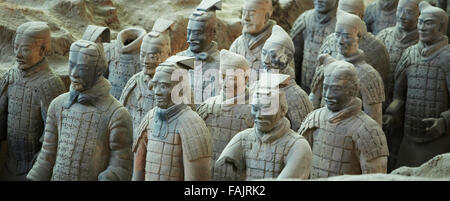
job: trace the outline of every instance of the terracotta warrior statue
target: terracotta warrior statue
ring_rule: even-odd
[[[219,84],[219,71],[220,59],[218,45],[214,39],[216,36],[216,10],[221,10],[221,0],[203,0],[196,9],[189,17],[189,20],[187,28],[187,42],[190,44],[188,49],[176,54],[182,56],[194,57],[196,61],[195,69],[190,71],[191,81],[191,86],[193,91],[194,101],[195,104],[200,104],[209,98],[215,96],[220,91]]]
[[[376,35],[382,30],[386,28],[395,26],[397,21],[396,18],[396,11],[398,3],[398,0],[376,0],[376,1],[368,5],[365,11],[364,18],[367,27],[367,31],[368,31]]]
[[[271,73],[267,74],[262,73],[258,82],[258,87],[253,94],[251,102],[251,111],[254,121],[254,127],[243,131],[234,136],[225,148],[216,163],[216,168],[223,168],[227,169],[226,180],[251,180],[267,178],[281,178],[307,179],[310,171],[312,154],[310,146],[306,140],[291,129],[290,122],[285,116],[288,110],[288,106],[284,92],[279,89],[279,84],[286,82],[289,78],[289,75],[275,74]]]
[[[365,28],[362,32],[361,37],[359,43],[359,47],[364,53],[364,60],[370,65],[378,71],[383,81],[385,88],[386,100],[391,100],[391,96],[389,96],[392,92],[393,88],[392,83],[393,72],[392,67],[389,62],[390,56],[383,42],[376,38],[371,32],[367,32]],[[364,0],[340,0],[338,4],[338,9],[355,15],[363,19],[364,11]],[[338,41],[337,40],[336,33],[332,33],[325,39],[319,51],[320,54],[328,54],[336,58],[339,53]],[[388,107],[384,103],[383,108]]]
[[[311,93],[311,84],[317,64],[317,58],[319,50],[325,38],[329,35],[334,32],[336,23],[337,0],[314,0],[314,9],[309,10],[300,15],[296,20],[291,31],[290,35],[293,40],[295,47],[295,68],[296,80],[300,87],[308,93]]]
[[[391,67],[395,68],[397,65],[403,52],[409,47],[416,44],[419,39],[419,34],[417,28],[418,18],[420,13],[419,8],[419,4],[421,0],[400,0],[397,9],[397,22],[396,26],[387,28],[378,33],[377,37],[382,40],[389,52]],[[389,147],[390,154],[388,164],[388,171],[393,170],[395,162],[397,158],[398,150],[402,137],[403,130],[401,130],[402,124],[400,123],[395,125],[389,130],[385,131]],[[388,95],[386,92],[386,101],[384,105],[389,105],[393,101],[387,97],[393,97],[393,89],[395,81],[393,77],[388,85],[385,82],[385,87],[391,88]]]
[[[378,72],[370,65],[365,62],[364,57],[364,52],[360,50],[358,44],[362,36],[364,28],[364,23],[358,16],[339,10],[337,17],[336,30],[336,41],[338,44],[339,52],[337,56],[337,60],[343,60],[353,64],[356,69],[357,75],[360,80],[364,80],[361,83],[361,87],[358,96],[362,98],[362,103],[364,110],[364,112],[374,119],[381,127],[382,123],[382,103],[385,99],[384,88],[383,81]],[[310,97],[314,107],[318,109],[318,105],[324,105],[326,98],[323,94],[323,79],[324,67],[318,68],[313,81],[312,90]]]
[[[208,99],[201,105],[197,108],[197,112],[204,120],[210,132],[211,132],[213,149],[212,162],[212,180],[217,181],[226,179],[225,177],[227,169],[223,168],[218,168],[214,169],[214,163],[219,157],[225,147],[229,142],[233,136],[242,131],[253,126],[253,118],[251,114],[251,107],[249,103],[249,91],[246,86],[248,82],[248,75],[245,74],[249,69],[246,59],[242,56],[226,50],[221,50],[220,55],[221,64],[220,65],[220,70],[224,84],[222,85],[222,89],[219,95]]]
[[[271,36],[272,27],[277,23],[273,20],[271,20],[273,9],[272,4],[272,0],[245,0],[242,11],[241,23],[243,27],[242,31],[242,35],[237,38],[232,44],[229,51],[242,55],[246,58],[251,70],[249,79],[250,77],[249,85],[250,85],[257,81],[261,66],[260,56],[262,48],[267,39]]]
[[[290,121],[292,130],[297,131],[300,127],[301,123],[304,119],[312,110],[312,105],[306,93],[295,81],[292,71],[294,64],[294,55],[295,49],[292,40],[286,32],[280,26],[276,25],[272,27],[272,34],[263,47],[261,56],[262,66],[265,69],[269,72],[284,74],[290,76],[286,85],[280,85],[281,89],[289,96],[286,97],[288,106],[288,110],[286,116]]]
[[[71,82],[70,91],[59,96],[50,104],[46,122],[43,146],[36,162],[26,178],[33,180],[50,181],[93,181],[97,180],[104,181],[122,181],[131,180],[132,154],[131,150],[132,142],[132,124],[130,115],[127,111],[110,93],[111,84],[103,76],[107,66],[106,60],[101,48],[94,42],[83,40],[78,40],[71,45],[69,56],[69,73]]]
[[[388,127],[393,125],[402,123],[402,121],[398,121],[398,116],[404,116],[403,125],[404,134],[398,154],[397,167],[404,166],[414,167],[420,165],[435,156],[444,153],[450,152],[450,89],[449,85],[450,81],[450,47],[447,36],[445,34],[447,29],[448,17],[445,11],[439,8],[434,7],[423,1],[419,4],[420,14],[418,21],[419,42],[405,50],[396,67],[396,81],[394,95],[394,100],[386,111],[384,122]],[[398,114],[403,111],[405,114]]]
[[[152,81],[152,85],[155,96],[156,107],[149,111],[142,121],[138,131],[138,137],[133,146],[133,150],[135,153],[133,180],[138,181],[189,181],[210,180],[211,176],[211,163],[212,149],[211,136],[209,131],[201,117],[182,101],[173,98],[178,94],[191,93],[184,90],[189,87],[188,77],[186,68],[194,68],[194,57],[176,56],[172,56],[158,66]],[[185,76],[177,81],[171,78],[181,71]],[[177,93],[175,90],[179,85],[187,86]]]
[[[312,161],[312,167],[310,175],[310,179],[328,177],[347,174],[355,174],[386,173],[388,150],[386,139],[380,125],[365,113],[361,111],[362,101],[357,97],[360,84],[357,71],[352,64],[345,61],[337,61],[328,55],[324,55],[319,58],[325,65],[325,75],[323,87],[326,106],[309,113],[298,132],[307,139],[312,147],[313,154]]]
[[[155,23],[151,32],[145,35],[142,42],[141,50],[140,63],[142,70],[138,73],[131,77],[124,89],[120,98],[120,103],[126,107],[132,117],[133,123],[133,139],[137,138],[136,134],[140,123],[145,114],[155,106],[154,99],[154,91],[149,89],[149,84],[151,84],[151,80],[154,76],[156,67],[170,56],[171,52],[171,43],[169,30],[173,25],[173,21],[163,19],[159,18]]]
[[[17,62],[17,66],[12,68],[0,78],[0,141],[7,140],[7,153],[5,166],[1,168],[0,176],[0,180],[26,180],[26,175],[31,168],[41,147],[42,139],[47,112],[48,107],[53,99],[66,91],[66,87],[58,75],[57,75],[50,69],[46,56],[51,47],[50,29],[45,22],[28,22],[21,25],[17,28],[14,44],[14,51]]]
[[[123,30],[118,33],[116,40],[111,41],[111,43],[104,43],[104,50],[108,65],[108,69],[105,73],[105,77],[110,81],[111,85],[111,95],[119,101],[123,89],[130,78],[141,70],[139,62],[140,60],[140,50],[143,37],[146,35],[146,31],[141,28],[134,27],[132,28],[128,28]]]

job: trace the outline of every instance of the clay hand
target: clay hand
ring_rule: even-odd
[[[383,128],[386,128],[384,129],[389,130],[392,125],[394,121],[392,115],[388,114],[386,114],[382,116]]]
[[[432,136],[437,137],[443,135],[445,132],[445,122],[443,118],[427,118],[422,120],[422,122],[426,123],[431,126],[426,128],[426,130],[427,134]]]

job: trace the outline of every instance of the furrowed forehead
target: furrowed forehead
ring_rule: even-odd
[[[152,82],[156,83],[160,83],[171,84],[174,82],[172,81],[171,80],[171,74],[164,71],[157,71],[155,74],[154,79],[153,77]]]

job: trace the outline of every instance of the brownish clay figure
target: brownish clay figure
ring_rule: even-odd
[[[420,13],[418,4],[419,4],[421,0],[400,0],[398,5],[397,12],[397,21],[396,26],[387,28],[379,32],[377,36],[385,45],[389,52],[390,58],[391,67],[394,68],[396,67],[404,50],[411,46],[416,44],[419,40],[419,36],[418,32],[417,27],[418,18]]]
[[[36,162],[26,178],[33,180],[46,181],[75,181],[86,180],[93,181],[97,180],[104,181],[125,181],[131,179],[132,159],[132,124],[130,115],[126,110],[110,93],[110,83],[103,76],[107,66],[103,51],[95,42],[80,40],[73,43],[70,48],[69,59],[69,73],[71,82],[70,91],[59,96],[50,104],[47,117],[43,146]]]
[[[393,90],[392,82],[393,72],[392,66],[389,64],[390,59],[390,55],[382,41],[376,38],[371,32],[367,32],[365,28],[362,32],[361,37],[359,43],[359,47],[364,53],[364,60],[370,65],[378,71],[383,81],[385,88],[386,100],[391,100],[391,94]],[[338,9],[352,14],[356,15],[362,19],[364,14],[364,0],[340,0],[338,4]],[[325,39],[319,51],[320,54],[328,54],[335,58],[338,56],[339,52],[338,42],[336,37],[336,33],[332,33]],[[383,105],[383,108],[387,107],[387,105]],[[316,110],[319,105],[316,105]]]
[[[128,28],[123,30],[118,33],[116,40],[111,41],[111,43],[104,43],[104,50],[108,65],[108,68],[104,76],[110,81],[111,85],[111,95],[119,100],[123,90],[126,84],[130,78],[141,70],[139,62],[140,60],[140,49],[142,42],[143,37],[146,35],[146,31],[141,28],[133,27],[135,28]]]
[[[186,50],[176,54],[182,56],[195,57],[197,64],[191,74],[191,87],[192,87],[195,104],[199,104],[211,97],[215,96],[220,91],[219,84],[219,71],[220,59],[218,45],[214,39],[216,35],[216,10],[221,10],[221,0],[203,0],[196,9],[189,17],[189,20],[187,28],[187,41],[190,47]]]
[[[249,91],[246,86],[248,81],[248,76],[246,76],[246,71],[250,69],[247,62],[244,57],[226,50],[221,50],[220,55],[221,64],[220,66],[220,70],[224,83],[221,91],[219,95],[208,99],[201,105],[197,108],[197,112],[204,120],[212,136],[213,153],[212,158],[212,180],[217,181],[227,179],[223,177],[227,174],[227,169],[221,168],[214,168],[214,163],[219,157],[225,147],[229,142],[233,136],[242,131],[253,126],[253,118],[251,114],[251,107],[249,103]]]
[[[336,35],[338,44],[339,52],[337,59],[346,61],[353,64],[356,69],[359,80],[364,80],[361,84],[359,95],[362,99],[364,111],[377,122],[382,126],[382,103],[385,99],[383,81],[378,72],[370,65],[364,61],[364,52],[358,48],[358,44],[362,36],[364,28],[364,23],[358,16],[339,10],[338,13],[336,27]],[[312,86],[312,92],[310,95],[310,99],[315,107],[324,103],[325,97],[322,92],[323,88],[322,86],[324,77],[323,72],[324,68],[318,68]]]
[[[450,67],[449,63],[450,57],[450,47],[448,44],[448,39],[445,33],[447,29],[448,17],[445,11],[439,8],[431,6],[426,2],[419,3],[420,13],[418,22],[419,40],[418,44],[412,46],[405,50],[396,68],[396,82],[394,94],[394,100],[386,111],[384,122],[388,127],[393,124],[400,124],[398,116],[400,112],[404,110],[404,118],[403,125],[404,135],[400,147],[396,166],[408,166],[413,167],[418,166],[435,156],[439,154],[450,152],[450,111],[449,106],[450,96]]]
[[[179,101],[173,98],[175,94],[180,94],[175,91],[175,87],[182,85],[189,86],[188,79],[187,70],[182,68],[194,68],[194,57],[172,56],[158,66],[155,75],[152,79],[152,83],[156,102],[156,107],[149,111],[142,121],[138,133],[138,138],[133,147],[133,151],[136,152],[134,167],[133,180],[138,181],[187,181],[210,180],[211,170],[211,160],[212,152],[211,135],[202,118],[183,102],[175,103]],[[170,78],[180,72],[186,74],[181,80],[175,81]],[[183,90],[181,94],[189,93]]]
[[[376,35],[382,30],[386,28],[395,26],[396,22],[396,9],[398,4],[398,0],[376,0],[376,1],[368,5],[365,11],[364,18],[367,27],[367,31],[368,31]]]
[[[290,121],[292,130],[297,131],[300,127],[301,123],[304,119],[312,110],[312,105],[306,92],[298,86],[292,73],[294,62],[294,55],[295,49],[292,40],[286,32],[280,26],[276,25],[272,29],[272,35],[266,42],[263,47],[261,56],[262,66],[265,69],[270,72],[290,75],[288,83],[289,84],[280,86],[283,91],[288,94],[287,98],[288,110],[286,116]]]
[[[1,168],[0,176],[0,180],[26,180],[26,175],[31,168],[41,147],[42,139],[47,112],[50,102],[56,97],[66,91],[65,85],[60,78],[49,67],[46,55],[51,47],[50,29],[45,22],[28,22],[21,25],[17,28],[16,36],[14,42],[14,50],[17,62],[17,67],[12,68],[0,78],[0,141],[7,140],[7,154],[5,166]]]
[[[326,106],[310,113],[301,126],[299,133],[307,139],[312,147],[313,152],[312,165],[310,176],[311,179],[328,177],[347,174],[355,174],[386,173],[388,150],[386,139],[380,126],[370,117],[361,111],[362,101],[357,97],[360,83],[358,78],[358,74],[352,64],[345,61],[337,61],[328,55],[324,55],[320,57],[321,62],[325,64],[325,78],[323,87]]]
[[[237,38],[232,44],[229,51],[242,55],[246,58],[251,70],[249,79],[250,77],[249,85],[253,84],[254,82],[258,80],[258,76],[261,65],[260,57],[262,48],[267,39],[271,36],[272,27],[277,23],[275,21],[270,19],[272,15],[273,10],[272,5],[272,0],[245,0],[242,10],[241,24],[243,25],[242,35]]]
[[[296,80],[300,87],[308,93],[311,93],[311,84],[317,64],[317,58],[319,50],[322,45],[324,39],[329,35],[334,32],[336,23],[337,0],[314,0],[314,9],[309,10],[300,15],[296,20],[291,31],[290,35],[293,40],[295,47],[295,53],[294,57],[295,61],[295,68]]]
[[[173,26],[173,21],[171,21],[159,18],[155,23],[151,32],[145,35],[142,42],[141,50],[140,63],[142,71],[132,76],[124,88],[121,96],[119,102],[125,106],[131,115],[133,122],[133,138],[135,141],[137,130],[143,117],[155,106],[154,99],[154,91],[150,89],[151,80],[154,75],[156,67],[170,56],[171,52],[171,45],[169,29]]]
[[[417,28],[418,17],[420,13],[418,4],[419,4],[421,0],[400,0],[398,4],[397,13],[397,22],[396,26],[387,28],[378,33],[377,37],[385,43],[390,55],[390,61],[391,67],[395,68],[397,65],[403,52],[409,47],[417,43],[419,39],[419,34]],[[393,170],[402,136],[403,131],[401,129],[402,123],[393,125],[393,127],[385,131],[389,147],[390,154],[388,164],[388,171]],[[393,77],[388,85],[385,82],[385,87],[393,88],[389,93],[393,93],[393,89],[395,81]],[[389,105],[392,100],[387,98],[384,105]],[[386,97],[394,97],[393,94],[389,94],[386,93]]]
[[[312,154],[311,149],[307,141],[292,130],[291,131],[289,121],[285,116],[288,110],[288,106],[284,92],[278,88],[279,84],[287,82],[289,75],[275,74],[269,74],[261,74],[258,83],[258,87],[255,91],[251,102],[252,108],[251,112],[254,119],[254,127],[243,131],[234,136],[225,148],[216,163],[216,168],[225,168],[228,170],[226,180],[251,180],[267,178],[284,178],[307,179],[310,171]]]

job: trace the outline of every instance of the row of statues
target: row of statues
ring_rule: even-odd
[[[229,50],[220,50],[214,40],[216,33],[216,11],[222,8],[220,0],[203,0],[189,17],[187,28],[188,49],[179,53],[171,52],[171,31],[175,25],[173,21],[158,18],[150,32],[134,27],[119,31],[116,40],[110,41],[110,29],[89,25],[81,39],[71,44],[69,55],[68,70],[71,84],[68,91],[60,78],[49,67],[46,57],[50,47],[50,30],[45,22],[29,22],[18,26],[14,43],[17,67],[11,68],[0,80],[0,140],[7,140],[7,160],[0,173],[0,180],[131,180],[142,181],[203,180],[248,180],[271,178],[313,179],[348,174],[386,173],[400,166],[417,166],[439,154],[450,152],[450,87],[450,48],[446,34],[448,17],[445,11],[420,0],[380,0],[364,9],[363,0],[314,0],[314,8],[297,17],[290,34],[270,19],[273,11],[271,0],[245,0],[242,11],[242,35],[235,40]]]

